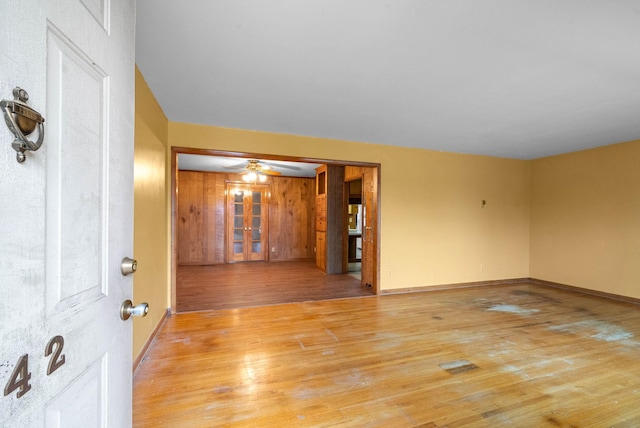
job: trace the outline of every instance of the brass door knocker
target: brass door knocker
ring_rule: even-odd
[[[10,131],[16,136],[11,146],[17,151],[17,160],[20,164],[26,160],[25,150],[34,151],[39,149],[43,142],[44,138],[44,119],[41,114],[26,104],[29,98],[28,93],[23,89],[16,87],[13,91],[14,100],[0,100],[0,107],[4,113],[6,123]],[[26,138],[35,131],[36,127],[38,128],[38,140],[34,142]]]

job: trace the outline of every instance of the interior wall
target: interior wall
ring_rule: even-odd
[[[169,122],[136,68],[135,226],[134,249],[141,268],[134,276],[134,301],[149,301],[151,310],[148,317],[134,320],[134,359],[170,304],[171,205],[170,184],[170,147],[174,146],[320,159],[379,163],[381,167],[380,290],[500,279],[531,277],[638,298],[640,293],[635,286],[640,278],[640,234],[634,232],[640,229],[640,170],[637,166],[640,155],[640,140],[627,143],[531,161],[523,161],[326,139]]]
[[[168,136],[167,129],[168,121],[140,73],[136,67],[134,177],[134,257],[138,262],[138,269],[133,276],[133,303],[148,302],[150,311],[145,318],[133,318],[133,359],[137,358],[147,340],[170,305],[169,294],[169,277],[167,219],[166,156]]]
[[[221,174],[210,173],[198,171],[179,171],[177,180],[178,196],[176,217],[177,265],[185,264],[206,265],[221,264],[225,262],[225,176]]]
[[[269,261],[287,261],[315,259],[314,247],[315,243],[315,215],[316,211],[315,190],[315,178],[281,177],[270,177],[269,220]]]
[[[316,159],[380,163],[381,169],[380,290],[525,277],[529,277],[529,198],[530,170],[528,161],[449,153],[336,140],[169,122],[169,146],[277,155]]]
[[[640,140],[540,159],[532,161],[531,260],[531,277],[636,298],[640,298],[640,211]]]
[[[225,263],[227,259],[225,254],[226,194],[227,183],[243,183],[241,175],[236,174],[194,171],[178,171],[178,197],[176,227],[178,264],[209,265]],[[266,183],[270,194],[268,201],[269,221],[266,230],[269,237],[268,260],[273,261],[289,261],[314,259],[315,229],[315,178],[283,177],[269,176]]]

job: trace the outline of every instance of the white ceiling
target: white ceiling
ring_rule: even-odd
[[[523,159],[530,159],[640,138],[640,0],[239,0],[137,0],[136,62],[169,120],[175,121],[301,135]]]
[[[178,166],[179,170],[205,171],[229,173],[241,173],[246,172],[246,168],[249,159],[245,158],[215,156],[179,153],[178,156]],[[283,176],[304,177],[315,177],[316,173],[315,169],[321,165],[319,164],[274,160],[267,160],[261,159],[259,162],[263,169],[278,172]]]

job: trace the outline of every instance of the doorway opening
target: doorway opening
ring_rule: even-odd
[[[228,152],[173,147],[171,153],[172,223],[172,294],[171,311],[175,312],[280,303],[292,301],[319,300],[377,294],[378,272],[377,216],[365,219],[366,206],[361,200],[352,224],[354,231],[370,223],[368,272],[365,283],[359,279],[358,267],[362,271],[362,254],[366,252],[363,238],[354,237],[354,254],[350,273],[347,255],[348,229],[341,226],[335,231],[339,235],[346,234],[343,246],[343,269],[335,275],[326,275],[315,268],[317,246],[316,219],[316,176],[300,176],[299,167],[329,165],[347,171],[367,171],[370,183],[377,183],[368,190],[377,194],[368,198],[378,204],[377,188],[379,164],[309,158],[295,158],[264,154]],[[250,185],[242,181],[237,171],[183,171],[180,160],[184,154],[201,156],[206,160],[217,159],[219,163],[254,160],[273,167],[267,181]],[[185,211],[189,217],[199,213],[207,217],[207,222],[195,228],[206,242],[196,242],[196,246],[207,252],[209,260],[184,262],[178,255],[186,248],[193,251],[193,245],[184,246],[178,236],[185,236]],[[224,306],[178,305],[178,297],[191,294],[197,302],[222,302]],[[187,196],[195,192],[202,192],[204,202],[200,208],[188,203],[188,210],[179,207]],[[201,174],[194,187],[185,186],[185,172]],[[187,290],[183,285],[196,272],[200,282]],[[261,188],[257,191],[245,192],[237,189],[252,186]],[[348,181],[357,183],[363,187],[361,176]],[[348,192],[343,210],[348,213],[349,197]],[[293,276],[286,273],[287,269],[297,272]],[[221,301],[233,297],[235,303]],[[280,168],[280,164],[286,165],[290,172]],[[282,301],[277,301],[276,295],[285,296]],[[208,293],[196,297],[193,293]],[[377,214],[377,208],[370,211]],[[259,204],[255,199],[259,194]]]
[[[362,242],[363,224],[363,204],[362,197],[363,185],[362,178],[358,178],[350,181],[345,181],[345,205],[347,209],[345,222],[347,238],[347,251],[343,254],[346,259],[347,270],[348,274],[361,280],[363,240]]]

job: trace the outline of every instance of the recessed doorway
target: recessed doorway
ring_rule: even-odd
[[[316,300],[373,295],[377,293],[377,257],[371,259],[375,272],[371,272],[367,287],[345,269],[337,275],[326,275],[314,268],[315,254],[315,177],[299,173],[298,166],[334,165],[345,168],[369,169],[371,174],[378,171],[377,164],[354,163],[350,164],[318,159],[289,158],[271,155],[172,148],[172,248],[172,311],[177,312],[282,303],[293,301]],[[287,173],[271,174],[264,182],[250,184],[261,187],[260,213],[258,217],[248,214],[255,210],[254,202],[247,203],[242,191],[242,201],[229,193],[243,181],[239,175],[243,171],[187,171],[180,167],[179,155],[197,155],[205,160],[216,159],[215,163],[228,165],[232,162],[256,160],[262,164],[287,165]],[[186,185],[184,177],[185,173],[196,173],[200,176],[195,185]],[[197,207],[192,201],[180,210],[181,200],[195,196],[203,202]],[[181,255],[186,251],[192,254],[203,253],[202,257],[186,261]],[[186,230],[186,224],[199,217],[203,221],[191,230]],[[247,257],[246,247],[254,248],[258,243],[261,250]],[[196,240],[186,244],[179,237],[189,235]],[[186,295],[199,302],[196,306],[184,300]],[[231,250],[236,247],[243,249],[241,258]],[[259,218],[258,231],[253,230],[254,217]],[[361,224],[365,222],[363,211]]]

